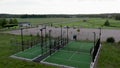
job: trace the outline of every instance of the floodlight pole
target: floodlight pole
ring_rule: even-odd
[[[43,47],[42,49],[43,45],[43,39],[42,35],[43,37],[42,33],[43,29],[40,29],[41,33],[41,43],[42,55],[43,53]]]
[[[60,25],[61,29],[61,46],[62,44],[62,25]]]
[[[45,26],[45,42],[46,40],[46,24]]]
[[[24,51],[23,42],[23,28],[21,28],[21,41],[22,47],[22,51]]]
[[[96,34],[97,33],[93,32],[94,36],[94,47],[95,45],[96,41],[95,43],[96,38]]]
[[[67,25],[67,44],[68,42],[68,29],[69,27]]]
[[[99,34],[99,38],[101,38],[101,28],[99,28],[100,32]]]
[[[62,25],[60,25],[61,29],[61,41],[62,39]]]
[[[46,24],[44,28],[45,30],[45,39],[46,51],[47,53],[47,41],[46,43],[47,39],[46,30]]]
[[[53,30],[49,30],[49,44],[50,56],[51,54],[51,31]]]
[[[30,35],[31,37],[31,48],[32,46],[32,34]]]
[[[47,39],[46,30],[46,24],[45,27],[45,44],[47,49],[47,43],[46,45],[47,41],[46,43]]]
[[[46,24],[44,28],[41,29],[45,29],[45,42],[46,40]]]

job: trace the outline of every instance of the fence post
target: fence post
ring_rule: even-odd
[[[51,56],[51,30],[49,30],[49,50]]]

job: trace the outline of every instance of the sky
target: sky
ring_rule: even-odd
[[[120,0],[0,0],[0,13],[18,14],[93,14],[108,13],[120,13]]]

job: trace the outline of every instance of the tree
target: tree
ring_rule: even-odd
[[[120,16],[118,15],[119,16],[115,16],[115,20],[120,20]]]
[[[14,24],[13,20],[11,18],[9,21],[9,24]]]
[[[80,32],[80,29],[77,29],[77,32]]]
[[[13,23],[16,25],[18,25],[18,22],[16,18],[14,20],[13,18]]]
[[[104,24],[104,26],[110,26],[110,24],[108,20],[106,20]]]
[[[2,26],[1,27],[2,24],[2,20],[0,18],[0,29]]]
[[[3,27],[7,24],[7,20],[5,19],[1,19],[0,22],[0,26]]]

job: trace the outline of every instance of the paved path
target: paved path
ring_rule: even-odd
[[[73,39],[73,35],[77,35],[77,39],[82,40],[93,40],[94,39],[94,35],[93,32],[97,33],[96,34],[97,39],[99,36],[100,30],[98,29],[94,29],[84,28],[80,28],[80,32],[77,32],[77,29],[69,28],[69,32],[68,30],[69,35],[69,39]],[[116,42],[120,41],[120,30],[110,29],[102,29],[101,31],[101,35],[102,41],[107,41],[105,40],[109,37],[114,37],[116,41]],[[36,35],[38,32],[40,35],[40,28],[43,28],[42,27],[41,25],[39,28],[35,28],[25,29],[23,31],[24,35],[30,35],[31,34]],[[61,35],[61,28],[49,27],[48,26],[46,30],[48,34],[49,30],[53,30],[52,31],[51,33],[53,37],[57,37]],[[20,34],[20,30],[16,30],[12,31],[8,31],[4,33],[7,33],[19,35]],[[63,28],[62,30],[63,34],[62,32],[64,38],[65,37],[67,36],[66,29],[67,28]],[[45,32],[43,29],[43,34],[45,34]]]

